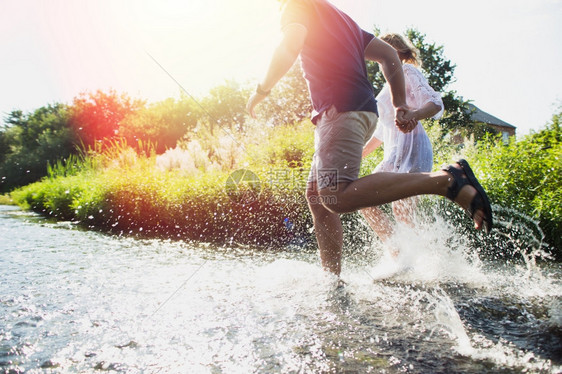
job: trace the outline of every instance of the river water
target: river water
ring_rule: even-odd
[[[0,217],[0,371],[10,373],[122,372],[127,373],[488,373],[536,372],[553,373],[562,372],[562,270],[559,264],[546,261],[484,261],[460,243],[444,239],[442,222],[416,233],[404,234],[403,252],[397,259],[385,257],[377,244],[347,253],[342,272],[343,286],[320,269],[316,252],[293,246],[281,251],[260,251],[247,247],[217,246],[176,241],[134,239],[81,230],[70,222],[54,223],[14,207],[1,206]],[[389,266],[397,266],[405,270],[388,279],[382,279]]]

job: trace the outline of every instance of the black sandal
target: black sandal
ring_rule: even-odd
[[[482,209],[484,213],[483,227],[485,232],[488,233],[491,231],[493,223],[492,210],[489,200],[485,191],[476,178],[467,161],[463,159],[456,162],[461,166],[462,170],[455,168],[451,164],[441,169],[451,174],[453,178],[453,184],[448,188],[446,197],[453,201],[454,201],[463,187],[468,184],[476,189],[477,193],[472,200],[469,207],[466,210],[467,214],[472,218],[474,218],[474,214],[477,210]],[[463,179],[463,174],[467,176]]]

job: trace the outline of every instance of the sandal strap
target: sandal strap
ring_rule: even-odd
[[[474,214],[478,209],[482,209],[483,205],[484,207],[483,201],[480,195],[480,194],[477,193],[472,200],[467,210],[468,215],[472,218],[474,218]]]
[[[468,185],[468,179],[463,177],[464,172],[456,168],[451,165],[447,165],[446,167],[442,167],[442,170],[448,172],[453,177],[453,181],[452,185],[448,188],[447,192],[446,197],[453,201],[455,200],[463,186]]]

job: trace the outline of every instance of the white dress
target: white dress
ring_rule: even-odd
[[[383,142],[384,154],[382,162],[375,168],[374,172],[397,172],[401,173],[416,172],[428,172],[432,170],[433,164],[433,153],[431,143],[420,121],[411,133],[402,133],[395,124],[394,112],[389,87],[386,83],[376,99],[379,115],[379,120],[373,136]],[[406,104],[413,109],[418,109],[431,101],[442,108],[433,118],[437,119],[441,117],[444,107],[440,94],[434,91],[418,69],[410,64],[403,64],[406,92]]]

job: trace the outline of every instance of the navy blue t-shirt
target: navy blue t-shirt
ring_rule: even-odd
[[[297,23],[306,27],[308,31],[304,46],[301,52],[301,60],[304,76],[307,81],[314,111],[313,118],[313,123],[319,114],[326,110],[333,104],[339,112],[354,111],[369,111],[377,113],[376,102],[373,88],[367,77],[364,53],[366,47],[374,37],[371,33],[364,31],[346,14],[325,0],[289,0],[282,14],[281,23],[282,29],[290,24]]]

